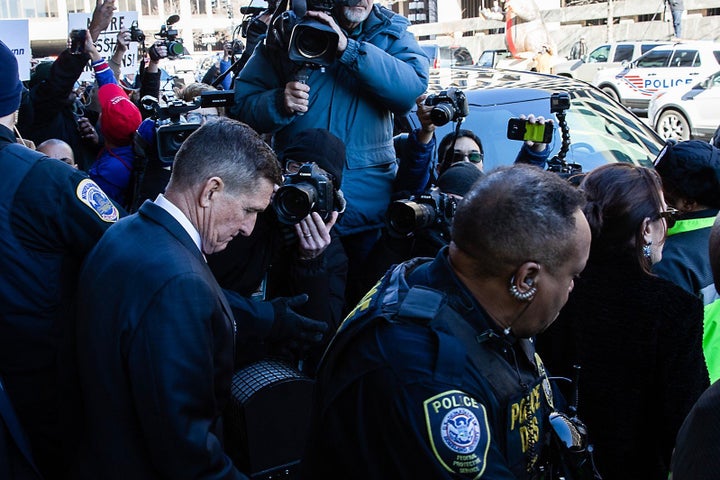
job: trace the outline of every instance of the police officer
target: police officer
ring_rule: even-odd
[[[120,213],[99,187],[82,172],[59,160],[53,159],[17,143],[13,131],[22,90],[15,55],[0,41],[0,135],[0,284],[0,372],[6,392],[28,437],[35,460],[46,479],[60,478],[63,471],[62,445],[72,443],[72,425],[61,425],[59,411],[64,400],[71,404],[73,398],[61,392],[61,386],[70,385],[69,378],[61,374],[61,364],[65,360],[64,335],[72,335],[72,300],[76,291],[77,271],[85,255],[110,225],[118,219]]]
[[[398,479],[403,478],[455,478],[530,479],[541,470],[549,430],[548,417],[555,403],[550,383],[530,338],[550,326],[573,288],[573,278],[583,270],[589,252],[591,233],[581,208],[584,202],[581,194],[556,175],[525,164],[495,170],[476,183],[459,205],[453,222],[451,243],[433,259],[415,259],[393,268],[366,296],[344,322],[320,365],[310,438],[302,472],[306,478]]]

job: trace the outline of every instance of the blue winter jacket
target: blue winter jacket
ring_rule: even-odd
[[[411,33],[407,31],[408,20],[376,4],[365,22],[348,36],[348,45],[340,58],[323,72],[317,69],[310,70],[307,83],[310,87],[309,111],[304,115],[291,115],[284,110],[283,97],[285,85],[294,79],[295,72],[290,63],[281,61],[281,51],[268,45],[267,40],[259,45],[237,79],[235,89],[235,106],[231,111],[232,115],[262,133],[273,133],[273,146],[280,155],[292,138],[300,131],[311,128],[326,128],[345,142],[347,155],[342,188],[348,203],[347,210],[336,228],[342,236],[378,227],[383,224],[383,216],[389,203],[396,166],[393,145],[393,114],[403,114],[410,110],[416,98],[427,89],[429,62]]]

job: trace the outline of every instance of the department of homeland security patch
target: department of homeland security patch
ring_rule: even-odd
[[[76,189],[77,198],[90,208],[104,221],[109,223],[116,222],[119,218],[119,212],[109,198],[96,183],[89,179],[83,179],[78,185]]]
[[[485,407],[463,391],[453,390],[444,392],[428,399],[423,402],[425,418],[432,449],[439,462],[449,471],[467,478],[477,479],[481,477],[486,467],[487,454],[490,446],[490,434]]]

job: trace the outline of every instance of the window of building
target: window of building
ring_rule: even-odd
[[[157,16],[159,13],[158,0],[142,0],[142,14],[145,15]]]
[[[58,17],[58,11],[57,0],[23,0],[19,1],[13,0],[0,0],[0,18],[29,18]]]
[[[207,4],[210,3],[210,0],[190,0],[191,9],[192,15],[199,14],[207,14]]]
[[[179,14],[180,10],[179,0],[163,0],[164,8],[165,15]]]
[[[66,0],[67,10],[68,13],[80,13],[85,12],[85,0]]]

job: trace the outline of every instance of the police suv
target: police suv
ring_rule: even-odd
[[[662,41],[623,41],[600,45],[583,58],[576,60],[571,60],[555,65],[554,69],[554,73],[558,75],[570,77],[589,82],[593,80],[598,71],[609,68],[624,67],[627,61],[629,62],[657,46],[671,43]]]
[[[623,67],[601,70],[596,74],[592,83],[614,99],[634,110],[646,112],[651,97],[658,92],[677,87],[689,87],[703,78],[717,71],[720,67],[720,43],[704,41],[684,42],[656,47]]]

